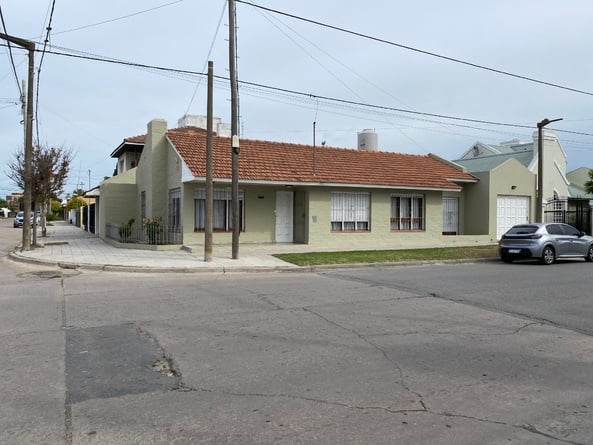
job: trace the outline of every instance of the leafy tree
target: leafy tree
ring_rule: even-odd
[[[37,212],[37,205],[41,203],[42,223],[42,235],[46,236],[45,215],[49,208],[51,198],[62,192],[67,179],[71,163],[73,156],[71,151],[61,147],[53,147],[43,146],[37,143],[33,145],[32,156],[31,191],[33,206],[33,211]],[[7,175],[19,188],[24,189],[25,176],[24,151],[19,151],[14,155],[14,159],[7,163],[8,169]],[[37,244],[36,230],[33,230],[33,235],[32,246]],[[36,218],[33,219],[34,227],[36,224]]]
[[[60,213],[62,209],[62,205],[61,201],[56,199],[52,199],[51,202],[51,212],[55,214],[59,214]]]
[[[8,204],[6,200],[1,198],[0,199],[0,208],[8,208]]]
[[[584,184],[585,191],[590,194],[593,194],[593,170],[589,170],[588,175],[590,179]]]
[[[68,211],[82,207],[87,205],[87,203],[83,198],[76,196],[75,196],[68,200],[66,208]]]

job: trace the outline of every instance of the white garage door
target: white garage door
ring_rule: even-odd
[[[497,239],[500,239],[503,234],[512,226],[517,224],[529,223],[529,210],[530,198],[521,196],[509,196],[499,195],[497,198]]]

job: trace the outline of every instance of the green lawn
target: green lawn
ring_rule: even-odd
[[[488,245],[487,246],[455,247],[414,249],[353,251],[297,253],[275,254],[274,256],[284,261],[288,262],[301,266],[307,266],[341,264],[398,262],[413,261],[446,260],[473,259],[493,258],[498,256],[497,245]]]

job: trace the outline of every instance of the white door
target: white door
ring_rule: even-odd
[[[454,235],[458,234],[458,198],[445,197],[442,204],[443,208],[443,227],[442,232],[446,235]]]
[[[293,242],[293,191],[276,191],[275,230],[275,242]]]
[[[517,224],[529,223],[529,210],[530,198],[523,196],[511,196],[499,195],[497,198],[497,239],[500,239],[503,234],[511,227]]]

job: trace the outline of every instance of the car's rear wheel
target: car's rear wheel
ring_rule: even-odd
[[[587,253],[585,257],[585,260],[588,262],[593,262],[593,244],[589,246]]]
[[[554,249],[550,246],[546,246],[543,250],[540,262],[545,265],[550,265],[554,263],[555,259],[555,253]]]

